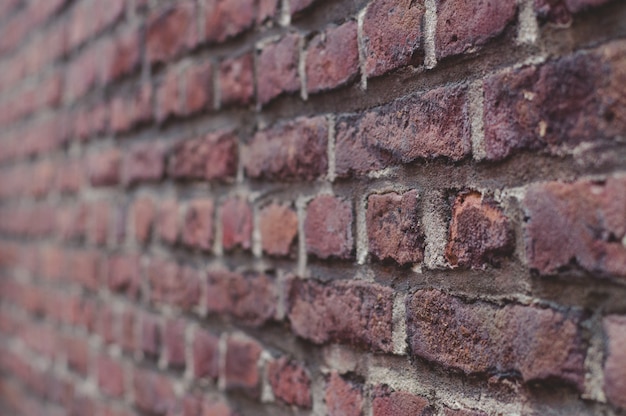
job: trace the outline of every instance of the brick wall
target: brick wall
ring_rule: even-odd
[[[160,415],[177,416],[268,415],[619,415],[626,411],[626,2],[612,0],[1,0],[0,13],[0,415]]]

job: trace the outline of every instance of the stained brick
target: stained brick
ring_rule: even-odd
[[[147,57],[150,62],[164,62],[171,59],[186,49],[194,46],[198,40],[197,29],[195,22],[196,10],[193,2],[187,1],[172,4],[152,14],[148,20],[146,32],[146,51]]]
[[[384,0],[375,0],[368,7],[363,20],[363,31],[366,47],[365,60],[365,71],[368,76],[377,76],[404,65],[418,65],[422,63],[423,53],[422,41],[423,23],[425,8],[422,1]]]
[[[256,20],[256,0],[205,0],[205,37],[208,41],[217,42],[221,42],[231,37],[239,34],[253,25]]]
[[[159,415],[164,415],[168,410],[173,408],[175,404],[176,398],[172,384],[165,376],[146,370],[135,369],[133,376],[133,395],[135,404],[139,410]]]
[[[313,281],[294,279],[289,282],[287,298],[287,309],[292,331],[299,336],[318,344],[330,342],[338,342],[366,348],[376,351],[390,352],[392,348],[392,318],[393,296],[391,290],[378,285],[356,281],[338,282],[323,284]]]
[[[261,377],[257,363],[261,355],[262,348],[256,341],[232,336],[227,339],[227,346],[225,362],[225,378],[227,390],[241,390],[254,397],[258,397],[260,393],[260,379]]]
[[[373,416],[395,416],[406,415],[427,416],[432,414],[433,409],[430,405],[428,400],[422,397],[411,394],[407,392],[394,390],[385,385],[379,385],[374,388],[372,404],[373,412]]]
[[[121,153],[116,149],[107,149],[109,150],[100,151],[90,155],[87,164],[91,184],[98,187],[103,186],[110,186],[118,184],[120,180],[121,160]]]
[[[192,114],[213,106],[213,97],[214,97],[212,76],[213,72],[213,68],[209,61],[201,64],[196,64],[189,67],[182,73],[184,87],[184,114]]]
[[[292,93],[300,90],[300,78],[298,73],[299,51],[300,37],[295,34],[290,34],[285,36],[276,42],[268,44],[263,48],[257,60],[257,94],[258,100],[261,104],[265,104],[282,93]]]
[[[139,196],[134,201],[131,209],[135,240],[141,244],[147,243],[150,237],[154,222],[155,216],[155,204],[152,198],[148,196]]]
[[[584,374],[583,368],[584,356],[582,342],[578,327],[579,319],[575,314],[571,316],[549,309],[513,304],[498,306],[482,302],[467,303],[459,298],[434,290],[419,290],[407,299],[407,332],[411,354],[439,364],[447,368],[456,369],[468,374],[518,374],[523,381],[557,381],[572,384],[580,390],[583,384]]]
[[[163,341],[164,339],[164,346],[166,359],[168,367],[178,369],[184,368],[186,363],[185,350],[185,332],[186,324],[184,320],[180,319],[169,320],[165,323]]]
[[[130,148],[128,152],[124,154],[123,171],[123,180],[125,184],[132,185],[144,182],[151,182],[160,180],[164,174],[165,156],[164,146],[159,143],[139,143]]]
[[[184,310],[190,310],[199,304],[200,292],[200,279],[197,272],[192,268],[185,266],[180,266],[173,262],[161,260],[153,259],[149,267],[148,273],[148,277],[151,287],[151,298],[153,302],[164,303],[179,307]]]
[[[252,100],[254,93],[253,55],[248,53],[236,58],[226,59],[220,64],[219,83],[221,101],[223,105],[236,104],[249,104]]]
[[[328,123],[324,117],[306,118],[302,117],[256,133],[246,149],[244,156],[244,166],[247,175],[252,178],[275,180],[311,180],[326,174],[328,163],[327,153]]]
[[[526,255],[530,267],[537,270],[542,274],[553,274],[576,266],[598,275],[626,276],[626,247],[621,243],[626,234],[626,177],[612,177],[604,181],[581,180],[573,183],[550,182],[531,186],[524,197],[524,206],[528,219],[525,226]]]
[[[328,416],[362,416],[364,403],[362,389],[362,387],[354,384],[342,378],[336,371],[332,371],[328,380],[325,391],[325,398]]]
[[[369,195],[368,200],[366,219],[370,252],[379,260],[392,260],[400,264],[418,263],[424,259],[424,234],[421,228],[419,213],[418,198],[417,191],[409,191],[402,194],[393,192],[380,195]]]
[[[498,265],[501,258],[513,252],[513,236],[511,227],[508,219],[493,200],[476,192],[466,192],[457,196],[452,209],[452,218],[449,233],[449,241],[446,248],[446,257],[451,265],[476,268],[482,268],[486,263]]]
[[[109,260],[107,269],[108,273],[108,286],[111,291],[125,293],[132,298],[136,298],[139,293],[141,281],[141,272],[139,255],[120,255],[111,256]]]
[[[183,102],[181,86],[181,77],[178,68],[173,68],[168,70],[163,78],[158,85],[156,91],[156,111],[155,118],[158,122],[162,122],[169,118],[182,114],[183,110]]]
[[[428,159],[443,158],[455,161],[462,160],[471,153],[470,126],[466,88],[461,86],[435,88],[427,93],[398,100],[358,116],[351,116],[340,118],[337,123],[336,156],[336,174],[341,177],[360,175],[385,168],[390,165],[413,162],[417,159]]]
[[[212,247],[214,235],[213,227],[214,223],[213,214],[214,216],[214,204],[212,200],[208,199],[190,201],[184,217],[182,229],[182,240],[185,245],[206,251],[210,251]]]
[[[208,332],[203,330],[196,330],[194,336],[192,345],[193,359],[193,373],[194,377],[199,378],[208,377],[214,379],[218,378],[219,353],[218,348],[219,338]]]
[[[359,69],[359,60],[357,40],[357,24],[353,21],[349,21],[340,26],[329,29],[314,37],[308,45],[306,57],[306,79],[308,92],[316,92],[337,87],[354,79]]]
[[[307,252],[323,259],[332,257],[346,259],[353,257],[354,241],[352,232],[353,220],[352,208],[350,202],[328,195],[321,195],[312,200],[307,207],[306,219],[304,224]]]

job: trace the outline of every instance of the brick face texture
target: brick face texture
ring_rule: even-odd
[[[354,416],[437,415],[621,415],[626,406],[626,2],[614,0],[0,0],[0,415],[195,416],[320,415]]]

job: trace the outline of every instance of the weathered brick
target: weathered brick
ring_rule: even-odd
[[[251,247],[252,228],[253,228],[252,208],[245,198],[241,197],[230,197],[221,205],[222,239],[222,244],[225,250],[231,250],[237,247],[247,250]]]
[[[337,282],[323,284],[313,281],[294,279],[289,282],[287,297],[287,309],[292,331],[297,335],[318,344],[330,342],[338,342],[366,348],[376,351],[390,352],[392,348],[392,319],[393,295],[390,289],[377,285],[357,281]]]
[[[609,400],[618,407],[626,409],[626,316],[610,315],[603,319],[603,326],[608,342],[606,360],[604,364],[604,390]]]
[[[128,152],[124,154],[123,171],[123,182],[127,185],[132,185],[145,182],[151,182],[158,181],[163,177],[165,165],[165,153],[164,146],[159,143],[139,143],[130,148]]]
[[[352,258],[354,253],[354,242],[352,230],[353,224],[353,216],[351,203],[330,195],[321,195],[312,200],[308,205],[304,227],[306,242],[307,252],[319,258],[324,259],[333,257],[343,259]]]
[[[152,198],[148,196],[139,196],[134,200],[131,208],[132,214],[132,219],[135,239],[138,243],[143,244],[147,243],[150,237],[156,213],[155,212],[156,208]]]
[[[365,59],[365,70],[367,76],[378,76],[398,67],[408,65],[421,65],[424,54],[422,45],[423,31],[423,22],[425,10],[423,2],[396,0],[375,0],[368,7],[363,20],[363,33],[366,46]]]
[[[138,30],[134,29],[122,33],[114,38],[110,40],[108,52],[103,54],[103,73],[102,77],[105,84],[110,82],[134,71],[138,66],[140,62],[140,53],[139,38],[140,34]]]
[[[221,42],[229,38],[239,34],[253,25],[256,20],[256,6],[257,0],[205,0],[205,39],[211,42]]]
[[[306,56],[306,76],[307,90],[311,93],[334,88],[353,80],[359,71],[359,60],[357,40],[357,25],[355,21],[348,21],[340,26],[328,29],[312,39],[308,46]]]
[[[481,411],[470,409],[456,409],[444,408],[444,416],[487,416],[487,413]]]
[[[166,361],[169,368],[181,369],[185,367],[186,363],[185,350],[185,334],[186,324],[184,320],[180,319],[175,319],[166,321],[164,328],[164,335],[163,337]]]
[[[446,259],[454,266],[480,268],[487,264],[498,265],[501,258],[513,252],[513,234],[509,220],[504,214],[495,201],[482,195],[478,192],[463,192],[456,197],[452,209],[452,217],[449,232],[449,239],[446,249]]]
[[[176,398],[173,387],[169,379],[162,375],[148,370],[135,369],[133,376],[133,395],[135,404],[140,411],[158,415],[164,415],[175,406]]]
[[[332,371],[327,381],[324,398],[326,403],[327,411],[328,416],[363,416],[363,398],[362,387],[344,379],[335,371]]]
[[[214,221],[213,217],[214,213],[214,204],[212,200],[208,199],[190,201],[184,217],[182,229],[182,241],[185,245],[206,251],[210,251],[212,247],[214,235],[213,226]]]
[[[264,21],[275,17],[278,10],[279,4],[279,0],[258,0],[258,6],[257,4],[258,9],[257,14],[257,23],[263,23]]]
[[[78,337],[69,337],[63,342],[62,347],[66,355],[68,368],[73,371],[84,377],[87,375],[89,368],[91,358],[90,349],[86,338]]]
[[[471,153],[470,125],[466,87],[462,86],[438,87],[424,94],[401,99],[358,116],[341,117],[337,123],[336,156],[336,174],[340,177],[346,177],[354,174],[359,175],[382,169],[394,164],[412,162],[418,159],[427,159],[444,158],[456,161],[463,159]]]
[[[65,258],[67,262],[65,266],[66,274],[69,280],[73,282],[81,285],[86,289],[94,291],[100,287],[102,278],[102,259],[100,253],[94,250],[81,250],[70,253],[72,254],[67,253]]]
[[[297,362],[290,360],[284,357],[270,362],[268,368],[269,382],[275,397],[281,401],[289,405],[294,405],[303,408],[310,408],[312,405],[311,390],[311,380],[309,375],[304,366]]]
[[[437,24],[435,36],[436,57],[439,59],[473,50],[501,34],[509,24],[515,20],[517,9],[517,2],[513,0],[503,0],[495,2],[484,0],[461,1],[453,0],[437,0]]]
[[[373,194],[368,197],[366,220],[370,254],[383,261],[392,260],[400,264],[420,263],[423,259],[425,243],[419,215],[418,192],[413,190],[400,194],[393,192],[380,195]]]
[[[243,274],[224,271],[212,271],[208,273],[206,308],[208,312],[223,315],[231,315],[244,325],[255,326],[260,326],[273,318],[276,312],[276,305],[279,300],[272,281],[266,274],[247,273]]]
[[[252,100],[254,93],[253,55],[250,52],[239,57],[227,59],[220,63],[219,71],[219,84],[221,101],[222,105],[239,104],[249,104]]]
[[[99,390],[107,396],[110,397],[119,398],[123,397],[125,390],[125,381],[124,370],[119,362],[105,355],[101,355],[98,359],[97,364],[97,377]]]
[[[171,117],[180,116],[183,112],[183,100],[181,86],[181,80],[179,68],[170,68],[165,74],[158,84],[156,91],[156,108],[155,119],[160,123]]]
[[[140,331],[141,329],[140,338],[140,349],[147,358],[152,359],[158,359],[161,350],[162,340],[162,331],[161,326],[156,315],[144,313],[141,318]]]
[[[219,354],[219,338],[207,331],[203,330],[196,330],[192,344],[193,362],[193,377],[200,378],[208,377],[216,380],[218,376]]]
[[[386,385],[379,385],[374,387],[372,404],[373,412],[373,416],[395,416],[406,415],[427,416],[432,414],[433,409],[426,398],[418,396],[402,391],[395,391]]]
[[[183,266],[179,266],[175,262],[153,259],[148,270],[148,277],[151,287],[151,300],[154,302],[163,303],[178,307],[184,310],[190,310],[198,305],[200,297],[200,279],[197,271],[189,267]]]
[[[179,231],[179,209],[178,202],[174,199],[166,199],[160,203],[158,210],[159,210],[157,218],[157,228],[160,239],[169,244],[177,243]]]
[[[271,203],[260,211],[258,218],[258,224],[261,237],[261,241],[263,252],[275,256],[286,256],[295,254],[296,239],[298,232],[298,220],[296,212],[287,204]]]
[[[120,293],[124,293],[132,298],[136,298],[139,294],[141,281],[141,274],[140,259],[138,255],[123,255],[119,254],[109,258],[107,270],[108,272],[108,286],[110,290]]]
[[[529,188],[524,199],[524,206],[527,218],[525,230],[526,255],[530,267],[542,274],[554,274],[564,269],[576,266],[598,275],[612,275],[626,277],[626,247],[621,243],[626,234],[626,177],[609,177],[606,181],[581,180],[573,183],[552,182],[534,185]]]
[[[326,174],[328,163],[327,155],[328,123],[324,117],[306,118],[302,117],[292,121],[277,125],[271,128],[257,132],[244,151],[244,166],[247,175],[252,178],[276,180],[311,180]]]
[[[93,186],[109,186],[116,185],[120,182],[121,159],[121,153],[116,149],[107,149],[109,150],[99,151],[89,156],[87,163],[90,181]]]
[[[136,331],[137,323],[137,315],[133,309],[130,307],[125,309],[122,313],[121,320],[121,331],[119,341],[118,343],[120,344],[123,350],[129,353],[133,353],[137,348],[139,344],[137,338],[137,329]]]
[[[207,133],[203,138],[181,141],[173,149],[168,168],[168,174],[177,179],[229,180],[235,178],[237,167],[237,137],[231,132]]]
[[[407,299],[407,332],[411,354],[439,364],[445,367],[460,370],[466,374],[517,374],[524,382],[535,381],[559,380],[582,389],[584,377],[583,363],[584,355],[581,336],[578,327],[580,318],[574,313],[569,316],[554,310],[515,304],[499,306],[483,302],[466,303],[462,299],[434,290],[419,290]]]
[[[547,148],[550,153],[561,154],[563,149],[571,149],[584,142],[610,141],[626,130],[626,103],[622,97],[626,87],[626,42],[613,42],[596,51],[579,53],[552,61],[540,66],[528,66],[515,69],[509,69],[491,76],[484,80],[485,95],[484,104],[485,145],[487,159],[494,160],[502,159],[521,149],[535,150]]]
[[[261,377],[257,363],[261,355],[262,349],[260,345],[255,341],[250,339],[232,336],[227,339],[227,347],[225,361],[225,379],[227,389],[232,390],[234,389],[241,390],[254,397],[258,397],[260,393],[260,379]]]
[[[559,25],[566,25],[572,22],[572,15],[583,11],[609,3],[612,0],[567,0],[563,1],[557,0],[535,0],[534,7],[540,21],[547,21]]]
[[[307,8],[313,4],[316,0],[290,0],[290,10],[292,14],[295,14]]]
[[[259,103],[266,104],[274,98],[283,93],[292,93],[300,90],[300,79],[298,71],[299,57],[299,49],[300,37],[296,34],[288,34],[278,41],[265,45],[258,57],[257,62],[257,94]]]
[[[213,69],[210,62],[205,62],[200,64],[196,64],[189,67],[182,73],[184,96],[184,114],[193,114],[205,109],[213,107],[213,83],[212,79]]]
[[[148,60],[153,63],[168,61],[186,49],[194,46],[198,40],[197,31],[197,27],[195,21],[196,12],[194,2],[189,1],[185,1],[169,5],[151,15],[147,23],[146,36],[146,52]]]

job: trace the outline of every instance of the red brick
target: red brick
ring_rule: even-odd
[[[96,251],[88,250],[82,250],[80,251],[76,251],[66,257],[67,262],[66,267],[68,277],[72,282],[81,284],[85,288],[93,291],[97,290],[100,286],[103,276],[101,276],[102,260],[100,253]]]
[[[163,415],[175,405],[176,399],[173,387],[170,381],[164,376],[157,373],[146,370],[135,369],[133,377],[133,392],[135,404],[140,411],[158,415]]]
[[[299,59],[299,51],[300,37],[296,34],[288,34],[278,41],[266,45],[262,50],[257,60],[257,94],[259,103],[266,104],[274,98],[283,93],[292,93],[300,90],[300,79],[298,71]]]
[[[509,221],[497,204],[490,198],[484,196],[477,192],[473,191],[460,193],[456,198],[452,210],[452,217],[449,232],[449,239],[446,249],[446,257],[452,266],[456,266],[476,268],[481,268],[488,264],[498,265],[501,258],[510,254],[513,250],[514,237]]]
[[[84,165],[77,160],[70,160],[72,161],[67,161],[62,165],[57,168],[56,183],[56,187],[60,193],[73,193],[78,192],[85,182]]]
[[[249,203],[242,197],[231,197],[224,202],[221,207],[222,237],[222,244],[225,250],[231,250],[237,247],[247,250],[251,248],[251,240],[253,224],[252,209]]]
[[[184,368],[186,364],[185,349],[185,332],[186,326],[185,321],[181,319],[169,320],[165,323],[164,334],[163,338],[164,342],[165,355],[168,367],[178,369]]]
[[[97,327],[98,333],[101,337],[104,344],[112,344],[117,338],[115,323],[118,316],[111,307],[101,304],[97,310],[98,328]],[[82,312],[81,308],[77,305],[73,309],[72,314],[77,315]],[[78,321],[79,317],[75,315],[71,321]]]
[[[86,376],[89,370],[91,356],[90,355],[90,350],[87,339],[78,337],[68,337],[63,344],[63,349],[66,355],[68,368],[73,371],[84,377]]]
[[[306,118],[302,117],[286,123],[280,124],[268,129],[257,132],[247,147],[244,156],[244,166],[247,175],[252,178],[261,178],[273,180],[311,180],[326,174],[328,164],[327,155],[328,123],[324,117]]]
[[[298,220],[296,212],[287,204],[271,203],[260,211],[258,219],[258,224],[261,237],[261,241],[263,252],[275,256],[286,256],[295,254],[296,246],[296,239],[298,232]]]
[[[140,61],[139,30],[133,29],[122,33],[114,38],[110,40],[109,52],[108,56],[105,52],[103,61],[104,69],[103,80],[105,84],[117,79],[132,72],[138,68]]]
[[[368,197],[366,220],[370,253],[376,258],[383,261],[392,260],[402,265],[421,262],[424,257],[424,234],[421,228],[420,221],[417,191],[412,190],[401,194],[393,192],[380,195],[373,194]]]
[[[108,286],[110,290],[120,293],[124,293],[133,298],[138,297],[140,291],[141,275],[140,259],[138,255],[123,255],[121,254],[110,257],[107,268],[108,272]]]
[[[233,133],[229,132],[208,133],[204,138],[182,141],[173,149],[168,168],[168,174],[174,178],[179,179],[233,180],[237,169],[237,138]]]
[[[287,296],[287,309],[292,331],[297,335],[318,344],[337,342],[367,348],[375,351],[390,352],[392,348],[392,319],[393,297],[392,290],[378,285],[355,281],[341,281],[323,284],[310,280],[292,279],[289,284]]]
[[[311,379],[306,369],[300,363],[290,360],[285,357],[270,362],[268,367],[269,381],[275,397],[284,403],[290,405],[294,405],[303,408],[311,408],[312,404],[311,391]]]
[[[501,34],[509,24],[515,20],[517,11],[517,2],[513,0],[503,0],[495,2],[484,0],[461,1],[453,0],[437,0],[437,24],[435,36],[436,57],[439,59],[473,50]]]
[[[140,348],[145,356],[151,359],[158,359],[160,353],[162,342],[162,330],[157,317],[151,314],[143,314],[141,319]]]
[[[171,117],[177,116],[183,114],[183,100],[181,86],[181,79],[178,68],[170,68],[161,80],[156,90],[156,110],[155,119],[160,123]]]
[[[159,143],[148,142],[150,143],[139,143],[130,148],[128,152],[124,154],[123,171],[123,182],[127,185],[134,185],[139,183],[159,181],[163,177],[165,165],[165,154],[164,147]]]
[[[509,69],[489,77],[484,82],[485,94],[484,105],[485,147],[487,158],[493,160],[502,159],[522,149],[534,150],[547,148],[550,153],[559,154],[584,142],[612,141],[626,129],[626,107],[619,97],[624,91],[624,68],[626,64],[626,42],[613,42],[593,52],[582,52],[550,62],[538,67],[528,66],[517,69]]]
[[[319,258],[324,259],[333,257],[343,259],[352,258],[354,253],[354,243],[352,230],[353,224],[353,216],[351,203],[329,195],[321,195],[312,200],[308,205],[304,227],[306,242],[307,252]]]
[[[152,198],[148,196],[139,196],[134,200],[131,208],[132,212],[132,217],[134,232],[134,236],[136,241],[141,244],[145,244],[149,241],[156,213],[155,212],[156,208]]]
[[[187,311],[192,309],[198,305],[200,297],[200,279],[197,272],[192,268],[184,266],[179,266],[173,262],[154,259],[151,262],[148,273],[148,277],[151,287],[151,298],[153,302],[163,303],[178,307]]]
[[[122,97],[118,96],[112,99],[110,111],[110,121],[111,129],[115,132],[125,132],[145,122],[152,120],[153,114],[152,106],[153,92],[150,84],[143,84],[127,95]]]
[[[580,318],[549,309],[513,304],[498,306],[484,302],[467,303],[460,299],[436,290],[419,290],[407,299],[407,332],[411,354],[439,364],[447,368],[458,369],[467,374],[517,374],[523,382],[540,381],[554,383],[558,381],[571,384],[581,390],[584,378],[584,353],[578,326]]]
[[[194,247],[206,251],[210,251],[212,247],[214,235],[213,226],[214,204],[212,200],[208,199],[196,200],[190,202],[187,208],[183,222],[182,233],[182,242],[189,247]]]
[[[158,212],[157,227],[158,233],[162,241],[163,241],[169,244],[177,243],[179,230],[179,211],[178,202],[174,199],[166,199],[159,204]]]
[[[336,371],[332,371],[327,382],[325,393],[325,399],[328,416],[363,416],[363,398],[362,387],[354,384],[342,378]]]
[[[610,275],[626,277],[626,247],[621,243],[626,235],[626,177],[611,177],[604,181],[581,180],[573,183],[550,182],[531,186],[528,190],[524,199],[524,204],[527,220],[525,226],[526,255],[530,267],[537,270],[542,274],[553,274],[577,267],[592,272],[595,276]]]
[[[133,309],[129,307],[124,310],[121,317],[121,331],[119,340],[118,344],[119,343],[124,351],[131,353],[135,351],[139,344],[137,338],[137,333],[136,329],[137,325],[136,313]]]
[[[247,104],[251,103],[254,93],[253,55],[249,53],[235,58],[227,59],[220,63],[219,74],[219,84],[221,100],[222,105],[239,104]]]
[[[427,399],[402,391],[394,391],[386,385],[379,385],[374,388],[372,404],[373,412],[373,416],[391,416],[414,415],[427,416],[432,414],[433,409],[431,408]]]
[[[120,181],[121,155],[118,149],[108,149],[92,154],[88,157],[87,166],[89,170],[89,176],[91,184],[96,187],[117,185]]]
[[[219,338],[207,331],[203,330],[196,330],[194,336],[192,345],[193,359],[193,377],[200,378],[208,377],[217,380],[219,367]]]
[[[418,2],[398,0],[375,0],[368,7],[363,20],[363,35],[366,46],[365,59],[365,71],[368,77],[381,75],[396,68],[407,65],[420,65],[423,60],[424,52],[421,46],[423,35],[423,24],[425,8],[422,2]]]
[[[193,2],[186,1],[169,5],[165,8],[154,13],[150,17],[147,24],[146,37],[146,52],[148,60],[152,63],[168,61],[185,50],[194,46],[197,43],[196,8]]]
[[[95,18],[93,22],[94,26],[89,29],[95,33],[99,32],[123,17],[126,7],[127,0],[111,0],[105,5],[100,2],[94,3],[92,11],[93,15]]]
[[[88,214],[89,219],[88,236],[89,240],[95,244],[100,245],[105,245],[109,237],[112,212],[111,207],[107,201],[97,201],[99,202],[94,202],[89,205]]]
[[[256,19],[256,0],[205,0],[205,39],[211,42],[221,42],[229,38],[241,33],[253,25]]]
[[[399,163],[409,163],[419,159],[430,159],[443,158],[457,161],[465,158],[471,153],[470,123],[468,113],[467,94],[465,86],[453,86],[436,88],[424,94],[398,100],[358,116],[340,118],[337,124],[336,155],[336,174],[340,177],[346,177],[354,174],[360,175]]]
[[[606,360],[604,366],[604,390],[610,402],[619,407],[626,409],[626,316],[610,315],[603,319],[603,326],[608,342]]]
[[[359,70],[359,60],[357,40],[357,25],[355,21],[348,21],[340,26],[328,29],[314,37],[308,45],[306,57],[306,72],[307,90],[311,93],[334,88],[351,81],[355,78]]]
[[[247,273],[243,274],[224,271],[212,271],[208,273],[207,284],[208,284],[206,306],[208,312],[222,315],[231,315],[241,324],[249,326],[260,326],[272,319],[276,313],[276,306],[278,302],[278,297],[272,280],[264,274]]]
[[[535,0],[534,4],[535,10],[540,20],[545,21],[559,25],[566,25],[571,23],[573,13],[577,13],[609,3],[612,0],[567,0],[563,1],[547,0]]]
[[[193,114],[205,109],[213,107],[213,83],[212,76],[213,70],[210,62],[205,62],[201,64],[195,64],[185,69],[182,75],[184,94],[184,114]]]
[[[98,358],[97,378],[99,390],[107,396],[117,398],[122,398],[125,392],[125,383],[124,370],[119,362],[107,356],[103,355]]]
[[[256,341],[248,339],[230,336],[227,341],[227,348],[225,362],[225,379],[227,389],[232,390],[234,389],[241,390],[254,397],[258,397],[260,393],[260,379],[261,377],[257,363],[261,356],[262,348]]]

